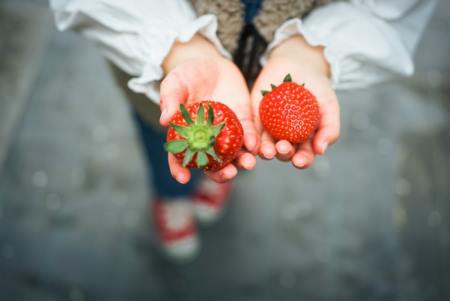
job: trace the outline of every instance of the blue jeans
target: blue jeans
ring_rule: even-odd
[[[170,172],[167,160],[167,152],[164,150],[163,145],[166,140],[166,135],[145,122],[135,111],[133,115],[142,144],[149,174],[149,183],[153,189],[155,197],[165,200],[172,198],[185,197],[189,197],[193,192],[202,176],[202,172],[199,170],[191,170],[192,178],[187,184],[180,184],[173,178]]]

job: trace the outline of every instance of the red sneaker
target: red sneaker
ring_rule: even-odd
[[[215,182],[210,179],[205,177],[200,183],[193,196],[195,212],[197,218],[201,223],[206,224],[210,224],[218,220],[222,215],[224,211],[223,210],[231,192],[233,185],[232,181],[224,183],[219,183]]]
[[[187,261],[195,257],[199,249],[199,241],[196,228],[194,221],[192,203],[189,199],[162,200],[160,199],[153,202],[153,210],[152,212],[155,231],[163,251],[167,255],[172,259],[179,261]]]

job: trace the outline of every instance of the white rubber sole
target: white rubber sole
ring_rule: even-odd
[[[194,209],[195,215],[197,219],[201,224],[206,225],[210,225],[218,221],[223,216],[224,212],[224,208],[217,209],[207,205],[200,202],[194,202]]]
[[[174,242],[164,244],[160,242],[160,247],[165,256],[170,260],[175,261],[178,263],[186,263],[191,261],[198,255],[200,248],[200,241],[198,236],[193,236],[187,238],[178,240]]]

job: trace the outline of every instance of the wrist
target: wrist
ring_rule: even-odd
[[[192,39],[187,42],[183,43],[178,41],[174,43],[171,49],[165,58],[162,64],[163,69],[165,74],[169,73],[171,70],[180,64],[193,59],[211,57],[218,58],[222,57],[216,48],[205,38],[197,34]]]
[[[302,35],[295,35],[285,40],[271,51],[269,55],[269,59],[287,59],[294,60],[297,64],[301,65],[303,69],[319,72],[325,75],[329,78],[331,75],[331,69],[329,64],[324,55],[324,48],[320,46],[312,46],[306,42]]]

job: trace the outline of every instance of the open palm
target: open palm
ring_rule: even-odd
[[[266,159],[272,159],[275,155],[279,159],[285,161],[291,160],[294,166],[300,168],[305,168],[312,164],[315,155],[324,153],[328,145],[334,143],[339,135],[339,105],[335,94],[331,86],[329,78],[324,74],[305,64],[298,63],[289,58],[279,56],[271,58],[262,70],[255,83],[251,94],[252,102],[255,118],[255,125],[261,136],[261,147],[259,152],[262,157]],[[279,85],[287,73],[290,73],[294,82],[302,84],[314,94],[319,102],[320,114],[320,120],[319,127],[312,137],[307,141],[298,145],[293,145],[286,140],[282,140],[275,142],[263,128],[259,118],[259,105],[262,98],[261,94],[261,90],[270,90],[270,84]]]
[[[232,109],[240,120],[244,130],[244,148],[234,164],[229,164],[219,171],[207,173],[214,180],[220,182],[232,179],[237,173],[237,168],[252,169],[256,162],[254,155],[258,148],[259,139],[254,126],[249,93],[244,79],[238,68],[229,60],[219,57],[205,57],[188,60],[171,70],[162,82],[160,87],[162,115],[160,120],[161,124],[166,125],[178,110],[181,103],[187,104],[204,100],[212,100],[224,103]],[[190,172],[178,162],[173,155],[169,153],[169,165],[171,172],[175,179],[182,183],[188,182],[190,178]]]

